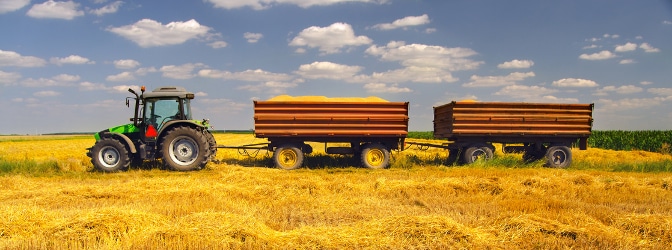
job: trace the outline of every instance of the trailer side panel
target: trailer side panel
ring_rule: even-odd
[[[562,104],[540,103],[468,102],[452,102],[434,108],[434,137],[458,141],[462,138],[470,137],[495,138],[521,139],[520,142],[524,142],[528,138],[547,138],[558,137],[587,138],[591,133],[593,104]]]
[[[261,138],[274,138],[285,137],[310,139],[315,138],[366,137],[392,137],[405,138],[408,133],[408,102],[319,102],[297,101],[254,101],[254,116],[255,136]]]

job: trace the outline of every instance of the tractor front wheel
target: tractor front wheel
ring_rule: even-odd
[[[202,132],[187,126],[180,126],[167,131],[161,143],[161,150],[164,164],[167,168],[178,171],[190,171],[199,169],[205,166],[209,160],[210,150],[210,145],[206,137]]]
[[[125,170],[129,167],[131,161],[129,155],[128,151],[124,145],[118,140],[111,138],[103,138],[95,143],[95,144],[90,150],[89,155],[91,158],[91,162],[96,169],[103,172],[115,172]]]

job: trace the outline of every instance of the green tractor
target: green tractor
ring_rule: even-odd
[[[194,94],[181,87],[162,87],[146,93],[143,85],[139,96],[135,90],[129,88],[129,92],[136,96],[126,98],[126,105],[129,106],[129,99],[135,99],[135,113],[131,123],[106,129],[95,134],[96,143],[89,149],[87,154],[91,159],[92,164],[97,170],[105,172],[114,172],[126,170],[130,165],[139,166],[146,160],[153,160],[160,159],[168,170],[187,171],[202,169],[216,153],[216,141],[208,129],[210,122],[206,119],[201,121],[192,119],[190,100],[194,99]]]

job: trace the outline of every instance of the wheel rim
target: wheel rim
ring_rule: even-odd
[[[298,161],[298,156],[296,152],[294,150],[286,148],[287,149],[282,149],[279,153],[278,161],[282,168],[290,168],[294,166]]]
[[[472,162],[474,162],[480,159],[487,159],[487,154],[484,150],[479,148],[474,151],[471,156]]]
[[[189,165],[196,161],[199,151],[197,144],[192,138],[184,136],[177,138],[171,142],[169,150],[171,160],[177,164],[182,165]]]
[[[112,168],[116,166],[119,163],[120,159],[120,155],[119,151],[115,148],[111,146],[106,146],[100,150],[100,153],[98,154],[98,158],[101,165],[107,168]]]
[[[556,150],[551,154],[552,158],[552,162],[556,165],[560,165],[562,164],[566,161],[567,157],[567,154],[562,150]]]
[[[384,161],[385,156],[382,150],[375,148],[369,150],[366,154],[366,160],[369,165],[372,166],[376,167],[381,165]]]

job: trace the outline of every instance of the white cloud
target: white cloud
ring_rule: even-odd
[[[469,48],[459,48],[461,47],[450,48],[439,46],[435,46],[420,44],[413,44],[407,45],[403,42],[397,42],[393,41],[384,46],[371,46],[365,52],[370,55],[378,56],[382,61],[398,61],[404,66],[414,66],[423,68],[427,67],[443,69],[448,71],[471,70],[478,68],[483,62],[471,60],[468,57],[478,54]]]
[[[123,1],[116,1],[114,2],[97,9],[90,10],[89,12],[98,16],[103,16],[101,15],[116,13],[120,7],[123,3]]]
[[[562,87],[595,87],[600,86],[594,81],[585,79],[569,78],[565,78],[553,82],[552,84],[553,86]]]
[[[30,3],[30,0],[2,0],[4,1],[0,1],[0,14],[11,12],[18,10],[24,7]]]
[[[40,97],[51,97],[58,96],[62,93],[55,91],[39,91],[34,93],[33,96]]]
[[[643,50],[648,53],[653,53],[660,52],[660,49],[654,47],[647,43],[643,43],[638,47]]]
[[[406,82],[429,83],[456,82],[458,79],[452,76],[451,72],[439,68],[431,67],[425,67],[409,66],[404,68],[382,72],[376,72],[368,76],[359,75],[355,78],[354,82],[390,82],[395,83]]]
[[[606,86],[598,90],[597,91],[594,95],[599,96],[604,96],[608,95],[608,93],[612,92],[620,94],[629,94],[638,93],[643,91],[643,88],[637,86],[631,85],[626,85],[622,86],[618,86],[620,87],[612,86]]]
[[[648,108],[659,106],[664,102],[670,98],[663,97],[656,97],[652,98],[629,98],[617,100],[605,99],[599,99],[596,106],[599,110],[607,112],[621,112],[625,110],[632,110]]]
[[[60,82],[72,82],[79,81],[81,77],[78,75],[71,75],[65,74],[61,74],[53,77],[51,78],[53,79]]]
[[[46,61],[40,58],[31,56],[23,56],[18,53],[11,51],[6,51],[0,50],[0,66],[5,66],[28,67],[40,67],[45,65]]]
[[[269,8],[275,5],[282,4],[287,4],[296,5],[302,8],[307,8],[315,6],[324,6],[342,3],[351,2],[375,3],[382,4],[387,2],[390,0],[331,0],[327,1],[317,0],[237,0],[233,1],[229,0],[205,0],[213,4],[216,8],[231,9],[249,7],[255,10],[261,10]]]
[[[536,98],[543,95],[546,95],[557,92],[557,90],[549,89],[539,86],[514,85],[506,86],[499,91],[494,93],[494,95],[499,95],[512,97],[517,99],[521,99]]]
[[[262,92],[277,95],[286,93],[287,89],[296,87],[298,84],[294,82],[286,82],[271,81],[255,85],[246,85],[238,87],[237,89],[260,93]]]
[[[27,87],[65,87],[74,86],[73,82],[80,80],[80,76],[76,75],[61,74],[50,78],[40,78],[36,79],[30,78],[21,81],[20,85]]]
[[[662,22],[664,25],[672,25],[672,21],[666,20]]]
[[[135,77],[132,72],[124,72],[114,75],[107,76],[106,79],[107,81],[118,82],[122,82],[135,80]]]
[[[41,4],[35,4],[30,8],[26,14],[31,17],[36,18],[47,18],[60,19],[71,20],[76,17],[84,15],[84,11],[78,10],[79,4],[72,1],[61,2],[49,0]]]
[[[629,43],[627,43],[623,45],[617,45],[615,48],[615,52],[624,52],[633,51],[637,49],[637,44],[628,42]]]
[[[0,84],[11,84],[15,83],[22,77],[21,74],[14,72],[5,72],[0,70]]]
[[[619,64],[632,64],[636,63],[636,61],[632,59],[624,59],[620,61]]]
[[[513,72],[508,75],[504,76],[484,76],[472,75],[470,79],[471,81],[462,85],[462,86],[467,87],[491,87],[511,85],[515,85],[519,82],[527,78],[535,76],[534,72],[528,72],[524,73],[520,72]]]
[[[584,47],[582,48],[584,49],[592,49],[598,48],[602,47],[595,44],[592,44]]]
[[[131,59],[124,59],[120,60],[116,60],[113,62],[116,68],[121,69],[131,69],[140,66],[140,64],[138,61]]]
[[[403,87],[405,88],[398,87],[398,84],[392,84],[388,86],[387,84],[383,83],[368,83],[364,85],[364,89],[369,93],[405,93],[412,92],[412,90],[408,88]]]
[[[497,66],[499,68],[507,69],[511,69],[513,68],[515,69],[528,68],[532,67],[534,64],[534,62],[530,60],[522,60],[514,59],[514,60],[502,63]]]
[[[135,75],[136,74],[140,76],[143,76],[149,73],[159,72],[158,71],[156,68],[152,67],[147,67],[145,68],[140,68],[135,71]]]
[[[70,56],[62,58],[54,57],[49,60],[53,64],[60,65],[58,66],[65,64],[95,64],[95,62],[91,61],[87,58],[76,55],[70,55]]]
[[[328,79],[350,79],[356,74],[362,70],[362,67],[358,66],[353,66],[338,64],[330,62],[314,62],[310,64],[305,64],[301,65],[297,71],[294,71],[294,73],[300,75],[305,78],[312,79],[317,79],[321,78]]]
[[[289,45],[300,47],[306,46],[310,48],[317,48],[324,54],[328,54],[339,53],[343,48],[371,44],[372,40],[365,36],[356,36],[350,24],[344,23],[335,23],[327,27],[322,27],[312,26],[301,31],[297,36],[293,38]]]
[[[387,23],[377,24],[373,26],[374,29],[385,30],[390,30],[400,28],[406,28],[412,26],[417,26],[426,24],[430,23],[429,16],[426,14],[419,16],[408,16],[401,19],[396,20],[391,23]]]
[[[640,84],[643,85],[649,85],[653,84],[653,82],[647,81],[641,81]]]
[[[207,45],[215,49],[223,48],[228,46],[228,44],[224,41],[214,41],[216,42],[212,42]]]
[[[257,43],[262,37],[263,39],[263,34],[259,33],[244,32],[244,38],[250,43]]]
[[[151,47],[181,44],[189,40],[201,37],[207,37],[211,28],[201,25],[194,19],[184,22],[172,22],[164,25],[159,22],[149,19],[143,19],[133,24],[119,27],[108,28],[107,30],[121,36],[134,42],[141,47]]]
[[[202,77],[229,80],[251,81],[262,82],[283,82],[292,80],[294,78],[292,76],[285,74],[268,72],[260,69],[252,70],[248,70],[240,72],[236,72],[222,71],[210,69],[203,69],[198,72],[198,76]]]
[[[495,95],[506,96],[516,99],[528,102],[539,102],[562,103],[577,103],[579,99],[573,98],[559,98],[550,94],[558,93],[558,90],[546,88],[541,86],[512,85],[508,85],[510,86],[506,86],[499,91],[493,94]]]
[[[672,88],[651,88],[647,90],[648,92],[653,94],[662,96],[670,98],[672,98]]]
[[[136,90],[139,94],[139,91],[140,87],[136,85],[116,85],[118,86],[114,86],[107,88],[108,92],[115,93],[121,93],[123,94],[128,93],[128,89],[130,88]]]
[[[610,59],[616,57],[616,55],[609,51],[605,50],[602,51],[597,53],[589,54],[582,54],[578,57],[581,59],[588,60],[603,60]]]
[[[158,70],[162,72],[163,77],[175,79],[189,79],[194,77],[197,75],[192,73],[195,69],[205,67],[205,65],[201,63],[188,63],[181,65],[171,65],[163,66]]]
[[[604,34],[603,37],[606,38],[616,39],[620,37],[620,35],[616,34]]]
[[[89,91],[102,90],[106,90],[107,88],[104,84],[98,83],[94,83],[86,81],[84,82],[80,82],[79,85],[79,89],[83,91]]]

